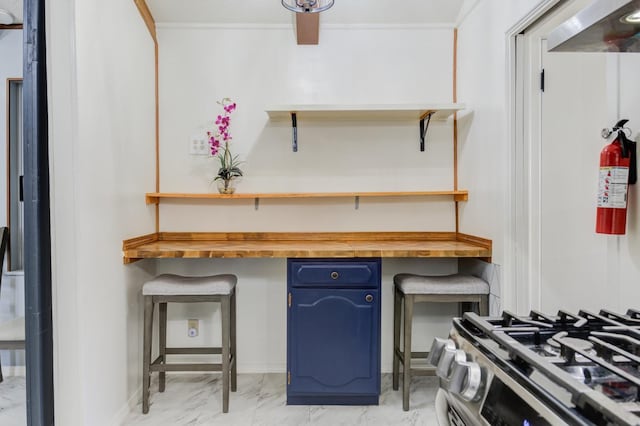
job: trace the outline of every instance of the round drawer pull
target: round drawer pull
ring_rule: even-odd
[[[332,271],[330,275],[331,277],[331,278],[335,280],[339,278],[339,273],[335,271],[333,271],[333,273]]]
[[[366,295],[365,298],[366,302],[370,302],[369,303],[373,301],[373,296],[370,294]]]

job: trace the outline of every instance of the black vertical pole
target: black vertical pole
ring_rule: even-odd
[[[53,376],[52,299],[49,176],[48,157],[48,135],[45,33],[45,0],[25,0],[23,32],[24,37],[23,80],[24,160],[24,245],[26,340],[26,360],[27,422],[29,426],[54,425]]]

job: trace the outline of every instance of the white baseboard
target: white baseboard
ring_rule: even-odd
[[[286,364],[263,365],[265,364],[245,364],[238,367],[238,374],[249,374],[282,373],[286,373]]]
[[[132,410],[137,406],[141,399],[142,395],[142,385],[136,389],[136,390],[128,400],[116,414],[110,424],[113,426],[121,426]]]

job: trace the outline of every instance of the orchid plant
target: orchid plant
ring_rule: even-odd
[[[232,179],[242,176],[243,174],[239,166],[242,162],[237,155],[232,155],[230,148],[230,142],[232,138],[229,131],[230,121],[230,116],[236,108],[236,103],[229,98],[225,98],[217,102],[223,109],[223,113],[217,116],[215,123],[218,129],[214,132],[207,132],[208,140],[211,151],[211,155],[219,160],[220,166],[214,181],[219,180],[224,181],[224,187],[219,190],[227,194],[229,188],[229,184]]]

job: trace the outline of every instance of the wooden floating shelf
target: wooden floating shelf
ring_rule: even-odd
[[[322,105],[299,104],[283,105],[270,105],[264,109],[272,120],[283,120],[291,118],[291,113],[296,113],[299,118],[306,119],[310,118],[329,119],[368,119],[415,120],[423,118],[431,112],[434,120],[443,120],[460,110],[465,109],[465,105],[460,103],[427,103],[423,104],[369,104],[347,105],[326,104]]]
[[[425,196],[429,197],[434,196],[453,196],[454,201],[468,201],[468,190],[446,190],[444,191],[417,191],[395,192],[358,192],[292,193],[241,193],[229,194],[207,193],[146,193],[145,198],[147,204],[158,204],[161,199],[263,199],[270,198],[274,199],[279,198],[333,198],[356,197],[408,197]]]
[[[140,236],[123,241],[123,256],[124,264],[147,258],[287,258],[334,257],[339,258],[362,257],[448,257],[452,258],[471,257],[490,261],[492,253],[492,241],[472,235],[453,232],[387,232],[315,233],[253,232],[219,233],[197,232],[161,232]]]

